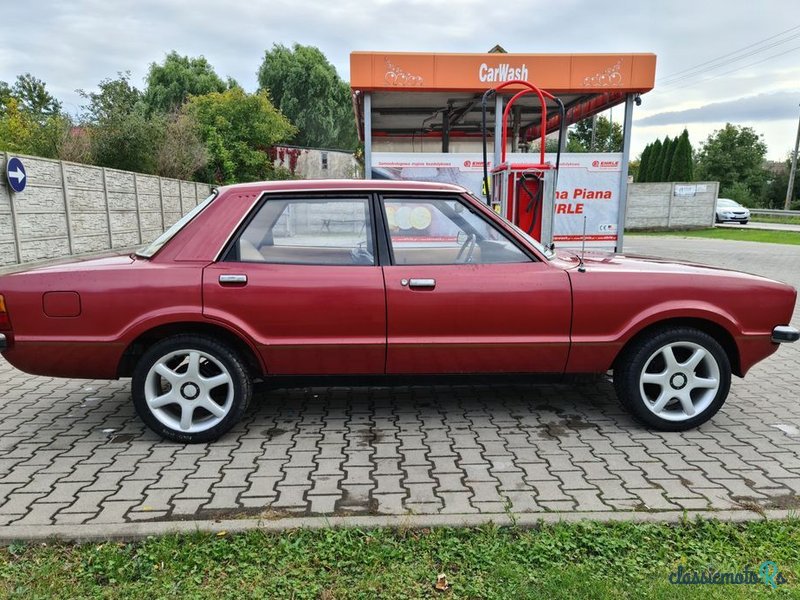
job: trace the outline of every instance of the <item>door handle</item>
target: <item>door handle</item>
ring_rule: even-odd
[[[407,281],[407,283],[410,288],[435,288],[436,283],[435,279],[413,278]],[[402,284],[406,279],[400,282]]]
[[[246,285],[248,280],[246,275],[242,274],[223,274],[219,276],[219,283],[222,285]]]

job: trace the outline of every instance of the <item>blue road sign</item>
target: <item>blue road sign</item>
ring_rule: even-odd
[[[23,191],[25,189],[27,182],[27,176],[25,168],[22,162],[19,158],[13,157],[7,161],[6,170],[6,177],[9,184],[14,191],[18,193]]]

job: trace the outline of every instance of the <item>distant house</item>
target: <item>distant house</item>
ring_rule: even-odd
[[[293,175],[301,179],[359,179],[363,177],[363,168],[353,154],[337,150],[312,148],[284,145],[271,147],[270,155],[276,168],[285,168]]]

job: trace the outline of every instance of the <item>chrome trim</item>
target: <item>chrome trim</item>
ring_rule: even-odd
[[[247,275],[243,274],[221,274],[218,279],[220,284],[246,284],[248,280]]]
[[[435,279],[423,279],[411,278],[409,281],[409,288],[434,288],[436,284]]]
[[[4,334],[0,334],[0,351],[6,350],[8,347],[8,342],[6,337]]]
[[[773,330],[771,340],[775,343],[791,343],[800,340],[800,331],[792,326],[776,326]]]

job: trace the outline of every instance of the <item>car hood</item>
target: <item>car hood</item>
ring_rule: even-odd
[[[721,276],[739,278],[745,280],[774,281],[762,276],[720,267],[714,267],[694,262],[673,260],[650,256],[624,253],[620,254],[608,252],[586,252],[583,258],[583,263],[587,270],[600,271],[633,272],[659,274],[680,274],[690,276]],[[572,269],[580,265],[579,252],[557,251],[558,259],[569,264]]]

